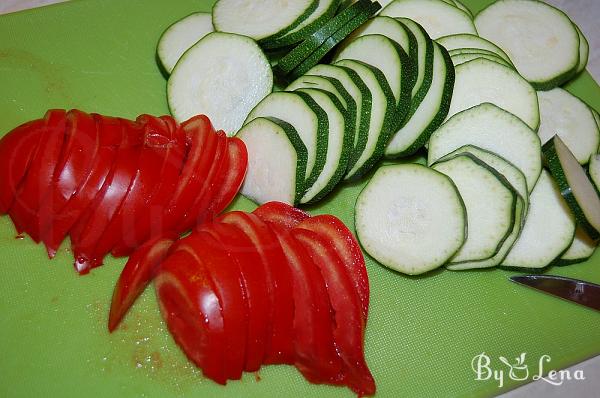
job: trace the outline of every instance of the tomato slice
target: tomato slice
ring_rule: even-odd
[[[40,239],[45,242],[48,238],[47,234],[52,225],[57,214],[74,194],[89,174],[96,154],[99,148],[99,136],[95,120],[92,116],[84,112],[76,110],[72,110],[67,113],[66,144],[56,168],[55,177],[44,200],[41,202],[38,214],[40,226]]]
[[[225,213],[216,221],[233,225],[242,230],[255,246],[264,266],[263,270],[268,290],[268,317],[267,332],[268,336],[264,360],[265,364],[294,364],[293,327],[294,301],[293,303],[291,271],[285,264],[287,260],[277,238],[269,226],[254,214],[237,211]]]
[[[248,322],[248,332],[246,338],[246,354],[244,370],[251,372],[256,371],[260,368],[264,358],[267,335],[267,329],[269,310],[269,299],[264,270],[264,265],[256,247],[243,231],[233,225],[224,223],[211,223],[204,226],[201,230],[212,235],[225,250],[231,259],[238,265],[242,279],[247,308]]]
[[[35,242],[39,242],[39,225],[37,214],[40,204],[51,184],[59,157],[64,144],[66,125],[66,112],[62,110],[49,110],[44,118],[46,122],[44,131],[41,135],[37,150],[33,157],[27,174],[16,194],[12,205],[9,210],[9,214],[18,232],[27,232]]]
[[[291,271],[293,288],[293,298],[295,307],[294,316],[294,335],[295,365],[308,381],[312,383],[339,383],[341,375],[341,362],[336,352],[332,333],[333,321],[329,300],[324,280],[318,268],[302,245],[285,229],[275,224],[268,224],[276,234],[286,256],[288,265]]]
[[[170,248],[177,237],[158,238],[147,242],[138,248],[131,256],[123,269],[115,286],[113,293],[108,323],[108,328],[110,332],[114,331],[136,300],[142,293],[155,276],[159,266],[167,256]]]
[[[132,148],[119,149],[113,167],[109,173],[101,189],[85,212],[70,231],[72,249],[75,259],[75,268],[81,274],[87,273],[93,268],[101,264],[95,256],[94,250],[98,241],[121,205],[130,188],[136,171],[141,151],[138,147]]]
[[[226,167],[221,168],[220,176],[218,180],[218,186],[219,188],[212,199],[206,216],[211,219],[226,209],[231,203],[240,189],[246,174],[248,163],[248,154],[244,143],[239,139],[234,137],[228,139],[227,156]]]
[[[213,218],[207,216],[207,211],[214,198],[215,192],[219,189],[221,182],[219,179],[221,170],[227,167],[228,141],[227,137],[222,130],[217,133],[217,140],[215,148],[210,160],[208,152],[205,156],[204,160],[209,163],[208,167],[199,166],[198,173],[199,173],[198,180],[202,181],[202,185],[198,187],[195,200],[189,211],[187,211],[181,222],[179,229],[182,232],[202,223],[206,220]]]
[[[228,379],[236,380],[240,379],[244,365],[247,325],[242,281],[240,272],[238,267],[228,256],[223,248],[210,234],[203,232],[195,232],[178,242],[173,248],[174,253],[181,250],[187,251],[195,257],[197,261],[203,264],[210,274],[215,286],[215,291],[221,305],[225,328],[226,343],[224,353],[226,368],[226,374]]]
[[[6,214],[14,201],[17,190],[28,171],[33,157],[36,152],[42,134],[46,123],[44,119],[39,119],[21,125],[11,131],[0,140],[0,215]]]
[[[342,260],[349,274],[361,301],[364,321],[366,322],[368,316],[369,300],[369,280],[364,257],[358,242],[352,233],[344,223],[336,217],[331,215],[318,215],[305,220],[298,227],[316,232],[327,240],[331,246]]]
[[[185,251],[180,251],[167,257],[160,267],[154,283],[162,315],[174,339],[190,360],[202,369],[204,375],[218,383],[225,384],[227,380],[226,371],[226,364],[223,354],[226,348],[225,333],[225,325],[214,283],[209,273],[202,263],[189,253]]]
[[[179,223],[182,221],[186,211],[190,209],[195,201],[202,184],[204,184],[212,163],[217,145],[218,137],[206,116],[201,115],[193,118],[182,124],[181,128],[185,135],[191,143],[187,158],[174,190],[170,193],[171,199],[164,211],[164,229],[170,231],[181,230],[182,228]]]
[[[313,231],[298,228],[291,231],[294,238],[300,242],[310,257],[319,269],[327,287],[328,297],[334,313],[333,336],[338,352],[344,366],[343,371],[344,383],[360,396],[375,394],[375,383],[364,358],[364,339],[365,325],[362,315],[361,302],[350,277],[341,259],[326,239]]]
[[[294,228],[301,222],[311,217],[310,215],[304,211],[282,202],[272,201],[273,202],[268,202],[260,206],[252,212],[264,221],[275,224],[287,230]]]
[[[167,148],[170,144],[170,133],[164,123],[156,124],[152,121],[145,124],[145,137],[136,172],[133,178],[129,189],[118,210],[97,242],[94,252],[94,257],[100,263],[123,236],[125,241],[129,242],[134,241],[138,215],[145,211],[144,203],[162,177],[160,174],[163,162],[168,152]]]

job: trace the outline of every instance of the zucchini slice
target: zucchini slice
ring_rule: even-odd
[[[324,167],[327,150],[327,140],[329,129],[327,114],[308,94],[299,92],[274,92],[261,101],[249,114],[245,124],[258,117],[274,117],[285,121],[294,126],[307,149],[308,154],[305,186],[311,186],[316,180]]]
[[[333,78],[340,82],[354,100],[356,109],[355,131],[353,141],[353,147],[349,157],[347,170],[351,170],[354,165],[362,153],[367,143],[368,138],[372,101],[372,96],[370,91],[364,82],[354,70],[345,67],[334,65],[319,64],[308,71],[306,76],[311,75],[316,75]]]
[[[462,64],[456,67],[455,86],[448,114],[448,118],[461,111],[482,103],[492,103],[520,118],[533,130],[537,130],[540,122],[538,102],[536,93],[532,86],[513,69],[485,59],[477,59]]]
[[[575,157],[559,136],[555,136],[543,146],[543,151],[546,163],[550,172],[558,184],[560,191],[576,218],[578,223],[593,240],[600,238],[600,198],[592,183]]]
[[[407,18],[394,18],[405,26],[413,35],[416,40],[417,53],[415,58],[412,51],[408,52],[409,56],[415,61],[417,68],[417,76],[414,88],[412,94],[411,108],[416,109],[420,104],[431,86],[433,75],[434,49],[433,42],[423,27],[417,23]],[[412,109],[410,110],[409,113],[414,113]]]
[[[536,90],[548,90],[560,85],[571,79],[576,74],[579,63],[579,35],[569,17],[561,11],[541,1],[505,0],[500,0],[493,3],[479,13],[475,18],[475,24],[480,35],[494,43],[505,51],[521,75],[533,85]]]
[[[578,160],[580,164],[587,164],[591,155],[597,153],[600,143],[600,132],[590,107],[580,99],[561,88],[555,88],[548,91],[537,92],[540,110],[541,122],[538,132],[542,143],[548,142],[556,134],[561,138]]]
[[[198,12],[190,15],[176,22],[167,28],[158,41],[157,50],[158,57],[165,71],[170,74],[178,61],[185,52],[197,42],[209,33],[214,31],[211,14],[202,12]]]
[[[232,135],[239,129],[250,110],[271,92],[273,87],[273,73],[268,60],[256,43],[248,37],[229,33],[214,32],[208,34],[187,51],[177,63],[168,81],[167,88],[168,105],[173,116],[178,122],[182,122],[198,114],[206,114],[217,129],[224,130],[228,135]]]
[[[355,223],[357,235],[364,250],[382,264],[397,271],[412,275],[421,274],[439,267],[448,261],[462,246],[467,235],[466,213],[463,201],[454,183],[445,175],[419,164],[404,164],[380,167],[357,198],[355,213]]]
[[[507,180],[497,171],[476,157],[468,153],[464,153],[436,163],[431,168],[446,175],[454,182],[465,204],[467,215],[468,234],[465,243],[450,261],[450,265],[456,265],[489,259],[496,255],[513,231],[517,212],[517,193]]]
[[[261,204],[271,201],[279,201],[291,204],[298,203],[305,190],[304,184],[307,158],[307,149],[292,125],[276,118],[264,118],[260,117],[253,120],[242,128],[237,135],[245,144],[248,152],[248,170],[241,190],[242,194],[257,203]]]
[[[235,33],[249,37],[257,41],[281,36],[292,30],[311,15],[318,6],[319,0],[296,0],[292,1],[282,0],[218,0],[213,7],[212,11],[213,25],[217,31]]]
[[[473,13],[462,3],[458,0],[452,0],[452,1],[456,7],[463,11],[471,17],[471,20],[473,17]]]
[[[489,54],[482,53],[478,51],[479,52],[463,53],[451,55],[451,59],[455,67],[457,66],[475,59],[479,59],[481,58],[496,62],[502,65],[510,68],[514,68],[514,67],[498,56]]]
[[[446,48],[450,52],[453,50],[470,48],[471,49],[478,49],[490,51],[499,56],[510,64],[512,65],[510,58],[502,49],[495,44],[484,38],[473,34],[455,34],[442,37],[436,40],[440,44]]]
[[[380,15],[384,16],[399,17],[403,17],[411,19],[423,26],[432,39],[435,39],[452,34],[463,33],[478,34],[473,21],[469,15],[455,6],[447,3],[441,0],[397,0],[392,2],[381,11]]]
[[[585,261],[591,257],[596,249],[598,242],[591,239],[581,227],[577,227],[573,241],[567,250],[563,253],[561,257],[554,262],[555,265],[564,266],[579,263]]]
[[[445,49],[434,42],[434,54],[433,79],[430,87],[425,97],[415,110],[411,109],[413,113],[408,115],[408,119],[403,127],[395,133],[385,150],[385,156],[390,157],[398,157],[412,155],[423,146],[429,139],[431,135],[443,122],[448,112],[454,86],[454,69],[450,58]]]
[[[563,198],[561,197],[559,188],[548,172],[544,170],[541,175],[531,194],[529,211],[521,234],[504,260],[501,265],[508,267],[537,269],[547,267],[570,246],[573,240],[575,232],[575,220]]]
[[[588,173],[593,184],[597,191],[600,192],[600,155],[596,154],[590,157],[590,161],[588,165]]]
[[[465,145],[474,145],[503,157],[522,171],[526,178],[530,193],[540,174],[542,167],[540,138],[522,120],[492,104],[486,103],[477,106],[457,114],[451,118],[432,134],[429,142],[428,163],[430,165],[443,156]]]
[[[579,27],[575,24],[573,24],[578,34],[579,38],[579,63],[577,68],[576,73],[580,73],[586,68],[589,58],[589,43],[585,36],[581,31]]]

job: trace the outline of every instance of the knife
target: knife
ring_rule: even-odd
[[[600,311],[600,285],[580,280],[557,276],[547,275],[520,275],[510,277],[510,280],[517,283],[549,294],[590,308],[595,310]]]

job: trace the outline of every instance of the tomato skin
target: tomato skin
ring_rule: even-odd
[[[36,152],[31,160],[28,172],[17,191],[15,198],[9,210],[9,214],[19,234],[26,231],[37,244],[40,234],[37,214],[40,204],[51,184],[64,142],[66,126],[66,112],[62,110],[49,110],[44,117],[45,123],[44,130],[40,137]]]
[[[326,239],[312,231],[300,228],[296,228],[291,232],[295,239],[300,242],[319,269],[327,287],[329,302],[333,309],[334,318],[333,327],[333,335],[338,353],[343,363],[343,384],[347,385],[360,396],[375,394],[375,385],[374,380],[365,361],[364,352],[364,341],[365,323],[362,316],[361,302],[358,295],[341,259]]]
[[[123,269],[115,286],[113,293],[108,323],[108,328],[110,332],[114,331],[135,301],[142,293],[155,276],[160,265],[169,253],[169,249],[177,238],[174,235],[169,237],[159,238],[148,241],[137,249],[131,256]]]
[[[226,343],[225,324],[214,282],[210,274],[201,262],[190,252],[183,250],[172,254],[160,265],[154,284],[162,315],[174,339],[192,362],[202,369],[204,375],[220,384],[226,384],[227,379],[226,368],[227,364],[223,354],[227,348]]]
[[[263,204],[253,211],[253,213],[260,217],[264,221],[277,225],[287,230],[289,230],[295,227],[301,222],[311,217],[310,215],[304,211],[282,202],[273,201]]]
[[[267,337],[267,328],[269,312],[269,302],[266,281],[264,274],[264,265],[251,240],[238,228],[230,224],[215,222],[204,226],[201,230],[210,234],[224,249],[229,257],[237,264],[242,279],[244,298],[245,296],[248,327],[246,339],[246,354],[244,370],[251,372],[257,371],[261,366],[265,353],[265,348]]]
[[[247,316],[244,303],[243,286],[239,269],[219,244],[210,234],[203,232],[195,232],[185,238],[178,241],[173,247],[173,253],[180,251],[185,251],[189,253],[205,266],[212,278],[219,301],[221,305],[225,328],[225,348],[224,352],[227,379],[240,380],[244,368],[245,346],[247,331]]]
[[[45,126],[45,119],[39,119],[22,124],[11,131],[0,139],[0,215],[4,215],[13,204],[17,190],[28,171],[30,167],[32,159],[35,153]]]

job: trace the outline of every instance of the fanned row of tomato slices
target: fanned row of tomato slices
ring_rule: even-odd
[[[87,113],[77,110],[49,110],[44,118],[26,123],[16,128],[0,140],[0,214],[9,214],[19,234],[26,233],[36,242],[43,242],[51,259],[65,238],[69,235],[77,271],[83,274],[102,263],[105,256],[110,253],[117,257],[129,255],[135,248],[154,238],[179,234],[223,211],[236,195],[246,173],[247,155],[245,145],[237,138],[228,138],[222,131],[216,132],[206,116],[196,116],[180,125],[170,116],[141,115],[135,121]]]
[[[113,331],[131,305],[153,279],[162,314],[173,337],[191,361],[201,368],[205,376],[221,384],[240,378],[243,371],[256,371],[264,364],[293,364],[310,383],[346,385],[360,396],[375,394],[375,384],[364,357],[364,338],[369,302],[369,283],[363,255],[353,235],[338,218],[327,215],[310,217],[307,213],[280,202],[270,202],[250,213],[235,211],[223,214],[214,220],[200,225],[188,236],[177,240],[173,237],[164,237],[141,247],[134,253],[125,267],[115,288],[108,327]]]

